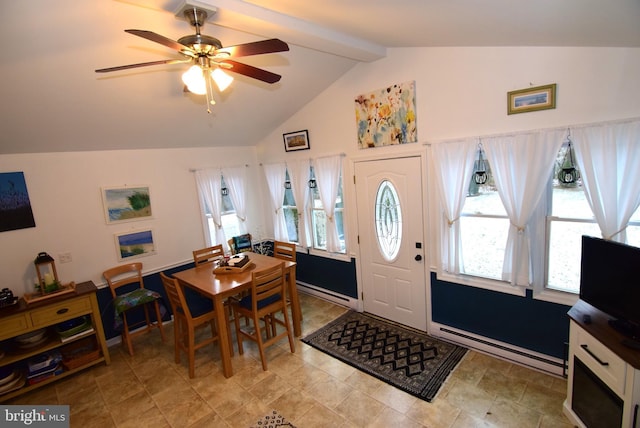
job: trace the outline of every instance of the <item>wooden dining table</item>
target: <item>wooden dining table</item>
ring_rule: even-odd
[[[246,270],[236,273],[214,273],[215,264],[208,263],[172,274],[184,286],[189,287],[207,297],[212,299],[218,327],[219,340],[218,341],[221,352],[224,377],[231,377],[233,373],[231,358],[229,322],[224,309],[225,301],[229,298],[251,288],[252,278],[252,272],[268,268],[283,263],[287,280],[287,292],[291,305],[294,335],[301,336],[301,310],[296,285],[295,272],[297,263],[251,252],[242,253],[248,256],[250,265]]]

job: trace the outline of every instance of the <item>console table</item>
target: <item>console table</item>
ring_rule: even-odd
[[[93,282],[89,281],[76,284],[75,292],[28,304],[21,298],[15,305],[0,309],[0,341],[4,341],[3,346],[4,355],[0,359],[0,370],[9,366],[18,368],[26,365],[27,360],[45,352],[58,349],[61,351],[86,338],[95,338],[97,348],[94,355],[87,360],[79,359],[80,363],[68,366],[60,373],[33,384],[26,383],[19,389],[0,395],[0,403],[24,393],[58,380],[89,367],[103,362],[110,364],[110,358],[96,296],[97,288]],[[65,342],[53,331],[53,327],[59,323],[86,315],[90,318],[93,330]],[[38,346],[25,349],[15,345],[11,338],[45,328],[47,330],[45,338]]]
[[[581,300],[568,311],[570,319],[569,365],[567,397],[563,406],[564,413],[577,426],[590,428],[597,423],[589,424],[581,419],[578,413],[582,413],[587,417],[597,421],[600,416],[607,418],[616,413],[621,421],[620,426],[624,428],[640,428],[640,350],[626,346],[622,343],[625,337],[608,324],[610,316]],[[604,406],[605,401],[609,407]]]

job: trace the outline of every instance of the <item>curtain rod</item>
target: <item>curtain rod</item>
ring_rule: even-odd
[[[211,169],[217,169],[230,168],[228,167],[206,167],[204,168],[191,168],[190,167],[189,172],[193,172],[192,173],[197,171]],[[243,165],[246,167],[247,167],[251,166],[248,164]],[[233,166],[231,168],[235,167],[237,166]]]
[[[500,137],[512,136],[544,131],[567,130],[578,128],[594,126],[599,126],[625,123],[629,122],[640,121],[640,117],[634,117],[630,118],[590,123],[577,124],[546,128],[535,129],[519,131],[520,132],[511,132],[491,134],[480,136],[471,136],[433,141],[429,141],[422,144],[425,146],[430,146],[435,143],[450,143],[465,140],[474,139],[483,140],[481,139]]]
[[[335,156],[346,157],[346,153],[343,152],[336,155],[327,155],[314,158],[303,158],[299,160],[306,160],[312,161],[315,159],[319,159],[331,157]],[[271,162],[264,164],[259,162],[259,166],[267,165],[272,164],[282,163],[286,164],[287,162],[288,161],[284,161],[280,162]],[[291,159],[293,160],[297,160],[299,159]]]

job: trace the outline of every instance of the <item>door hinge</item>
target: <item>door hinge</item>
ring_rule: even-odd
[[[361,292],[361,300],[364,300],[364,292]]]
[[[359,245],[360,244],[359,235],[357,235],[357,244]]]
[[[354,174],[353,179],[353,183],[356,184],[356,177]]]

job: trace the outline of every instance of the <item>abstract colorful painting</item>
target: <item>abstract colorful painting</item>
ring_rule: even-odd
[[[9,173],[0,173],[0,232],[35,227],[35,223],[29,197],[23,172],[11,172]]]
[[[358,148],[368,148],[417,142],[416,110],[415,103],[415,81],[394,85],[359,96],[355,99],[356,117],[358,132]]]

